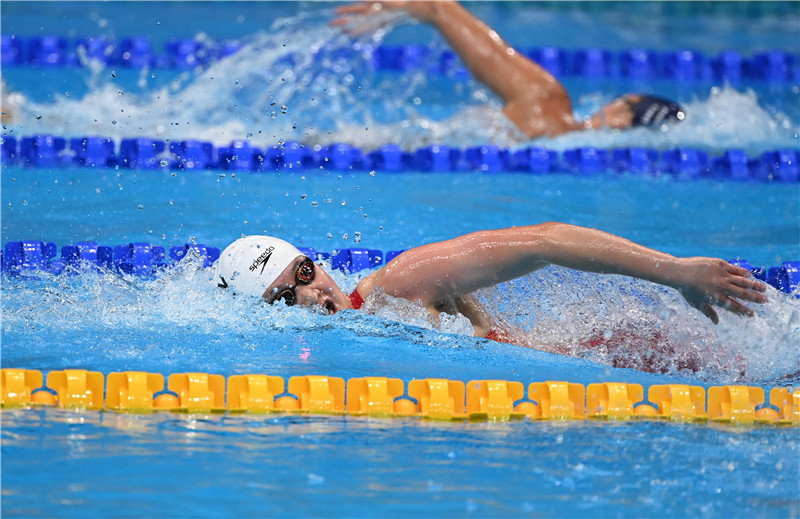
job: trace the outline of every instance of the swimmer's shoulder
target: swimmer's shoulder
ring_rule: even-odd
[[[365,300],[377,286],[384,287],[388,292],[392,292],[401,297],[406,288],[401,276],[397,274],[398,270],[397,267],[404,263],[403,253],[394,258],[385,265],[371,273],[359,282],[356,287],[356,291]]]
[[[392,272],[402,254],[400,254],[391,260],[385,265],[371,273],[359,282],[356,288],[356,290],[360,296],[364,299],[369,296],[375,287],[380,286],[385,286],[387,281],[391,281],[392,276]]]
[[[385,266],[384,266],[368,275],[357,284],[355,291],[360,295],[362,299],[366,299],[371,293],[375,287],[381,285],[381,280],[383,279]]]

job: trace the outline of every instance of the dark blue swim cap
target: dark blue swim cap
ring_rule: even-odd
[[[642,126],[652,126],[659,125],[665,121],[682,121],[685,117],[685,112],[683,108],[676,103],[666,99],[647,95],[642,95],[638,101],[630,103],[634,113],[632,124],[633,127]]]

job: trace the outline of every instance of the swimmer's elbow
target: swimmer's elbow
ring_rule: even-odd
[[[557,250],[565,243],[572,241],[571,233],[577,228],[573,225],[554,221],[549,221],[534,226],[529,235],[529,240],[530,252],[533,258],[545,263],[552,263],[551,253],[555,250]]]
[[[576,228],[573,225],[555,221],[547,221],[529,227],[527,232],[534,244],[544,245],[550,242],[557,241],[563,239],[564,234],[570,230]]]
[[[465,235],[460,239],[473,245],[479,244],[486,245],[522,245],[530,247],[537,247],[550,241],[555,240],[568,229],[575,227],[561,222],[549,221],[533,225],[507,228],[503,229],[479,231]]]
[[[543,222],[534,226],[540,234],[548,234],[553,233],[565,228],[573,227],[572,225],[561,222],[555,221],[546,221],[548,222]]]

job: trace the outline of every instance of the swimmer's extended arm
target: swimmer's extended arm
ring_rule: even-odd
[[[672,287],[680,291],[687,301],[716,323],[718,318],[712,304],[742,315],[751,315],[752,311],[739,300],[766,303],[765,285],[751,278],[749,271],[715,258],[678,258],[598,230],[558,223],[545,223],[539,225],[478,232],[450,240],[422,246],[405,252],[375,274],[374,286],[383,286],[388,294],[413,300],[419,299],[427,306],[435,306],[438,302],[465,295],[475,290],[520,277],[546,265],[553,264],[584,271],[627,275]]]
[[[560,82],[548,72],[506,43],[494,30],[472,14],[457,2],[440,0],[434,1],[384,2],[367,2],[338,8],[337,12],[346,16],[355,14],[366,15],[378,13],[383,9],[402,9],[421,21],[429,23],[438,29],[477,80],[485,84],[504,101],[504,113],[510,120],[531,137],[554,135],[578,129],[573,117],[570,98]],[[334,25],[346,25],[351,18],[344,17],[334,21]]]

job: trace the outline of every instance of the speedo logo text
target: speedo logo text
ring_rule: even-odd
[[[260,264],[261,268],[261,272],[259,274],[263,273],[264,268],[266,267],[269,260],[274,250],[274,247],[270,246],[255,260],[249,268],[250,271],[253,271],[257,269]]]

